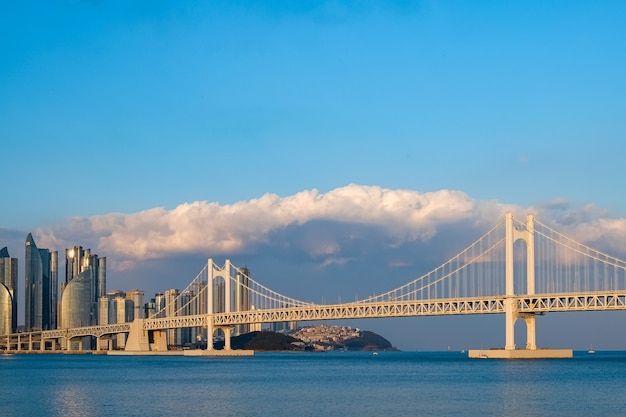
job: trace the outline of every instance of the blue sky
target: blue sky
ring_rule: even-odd
[[[576,235],[577,226],[608,219],[610,236],[595,243],[615,256],[626,257],[626,200],[623,193],[625,141],[626,53],[626,3],[618,1],[497,2],[491,1],[290,2],[286,1],[135,2],[67,1],[3,3],[0,8],[0,124],[2,199],[0,206],[0,246],[7,245],[12,256],[22,259],[25,235],[32,231],[39,246],[59,251],[78,243],[109,259],[109,289],[142,288],[149,294],[188,283],[208,257],[231,258],[235,264],[247,264],[265,285],[295,297],[351,297],[356,286],[363,292],[383,292],[442,263],[496,222],[506,208],[543,215],[542,219]],[[501,346],[504,329],[499,317],[375,320],[364,324],[405,348],[477,343],[462,327],[497,336],[483,342]],[[384,195],[398,201],[427,200],[446,215],[404,225],[398,212],[375,215]],[[610,348],[626,348],[626,338],[613,335],[623,326],[599,335],[592,332],[604,320],[620,322],[623,316],[594,313],[587,331],[568,341],[572,347],[586,347],[590,337],[603,338]],[[371,214],[351,222],[350,200],[372,196]],[[348,245],[341,233],[357,233],[369,236],[368,245]],[[432,336],[411,338],[396,329],[416,326]],[[544,328],[580,321],[571,315],[555,316]],[[473,227],[460,227],[454,235],[447,230],[470,219]],[[328,204],[328,216],[320,216],[319,200]],[[420,261],[406,261],[419,248]]]

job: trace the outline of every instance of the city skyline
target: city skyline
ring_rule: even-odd
[[[60,3],[3,5],[0,50],[6,58],[0,65],[0,135],[6,157],[0,167],[4,187],[0,218],[0,241],[19,262],[18,298],[23,300],[23,239],[31,232],[39,245],[60,252],[78,243],[106,256],[108,288],[126,290],[141,288],[147,295],[185,286],[211,257],[248,266],[256,280],[288,296],[328,303],[384,292],[433,269],[470,244],[511,209],[517,217],[530,213],[564,233],[610,255],[626,260],[626,200],[623,195],[623,156],[626,152],[624,113],[626,51],[624,47],[626,4],[610,1],[553,3],[387,2],[383,5],[347,2],[301,2],[297,4],[232,2],[161,4],[76,1]],[[345,324],[375,331],[403,349],[484,346],[502,346],[501,317],[452,318],[381,320]],[[626,349],[623,316],[617,312],[544,316],[538,327],[539,345]],[[561,336],[558,328],[579,329]]]

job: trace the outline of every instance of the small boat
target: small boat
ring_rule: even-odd
[[[373,355],[376,356],[378,355],[378,352],[373,352]]]
[[[595,354],[596,352],[593,348],[593,346],[591,346],[587,353],[590,354]]]

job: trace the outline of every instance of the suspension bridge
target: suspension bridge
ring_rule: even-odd
[[[508,212],[494,227],[460,253],[437,268],[402,285],[384,293],[342,304],[318,304],[289,297],[272,290],[251,278],[245,268],[239,268],[226,259],[224,266],[216,265],[211,259],[175,300],[149,318],[137,319],[130,323],[105,324],[75,328],[0,335],[0,346],[7,351],[50,351],[90,336],[96,339],[96,350],[102,350],[102,342],[120,334],[127,335],[124,353],[148,354],[167,351],[167,332],[179,329],[191,329],[196,335],[205,335],[208,341],[207,350],[197,354],[237,354],[230,344],[231,335],[260,329],[263,323],[292,322],[369,318],[482,314],[505,314],[505,348],[469,352],[470,357],[530,358],[535,357],[571,357],[572,350],[538,349],[536,341],[536,315],[552,312],[626,310],[626,262],[593,249],[566,236],[541,223],[531,214],[521,221]],[[520,318],[526,323],[526,346],[520,349],[515,346],[515,324]],[[216,333],[224,336],[224,349],[216,352],[211,341]]]

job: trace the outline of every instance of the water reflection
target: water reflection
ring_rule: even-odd
[[[106,412],[102,409],[99,414],[94,404],[95,404],[94,398],[98,397],[96,392],[85,386],[71,383],[63,386],[57,386],[55,397],[52,402],[53,408],[50,412],[51,415],[74,417],[86,417],[102,415],[106,415]]]

